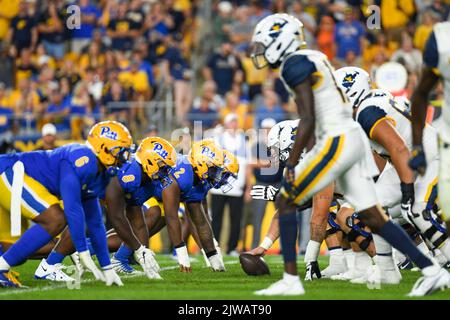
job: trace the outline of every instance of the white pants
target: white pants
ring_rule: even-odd
[[[307,201],[316,193],[334,181],[336,181],[337,188],[343,193],[346,200],[358,211],[364,210],[376,205],[378,202],[372,177],[375,169],[372,155],[368,143],[367,139],[360,127],[354,127],[346,133],[336,136],[331,136],[325,137],[317,141],[315,146],[305,156],[295,168],[295,181],[293,185],[284,184],[281,190],[282,194],[286,197],[293,200],[296,205],[302,205]]]
[[[444,216],[447,221],[450,219],[450,143],[440,139],[439,146],[440,157],[439,172],[439,182],[438,186],[439,200],[440,205]]]
[[[381,173],[375,185],[376,191],[381,204],[389,213],[391,217],[396,218],[401,216],[400,206],[402,195],[400,187],[400,179],[396,170],[391,163],[387,162],[385,167]],[[437,191],[437,180],[439,161],[435,158],[432,162],[428,163],[426,174],[423,176],[418,176],[414,185],[415,195],[415,202],[413,208],[413,212],[421,213],[429,205],[433,205]]]

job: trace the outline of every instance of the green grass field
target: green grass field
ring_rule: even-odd
[[[174,300],[179,299],[261,299],[261,297],[253,295],[253,291],[264,288],[281,277],[283,269],[281,256],[269,256],[265,258],[269,265],[272,273],[270,276],[252,277],[245,275],[241,269],[237,258],[226,257],[227,273],[214,273],[204,266],[203,258],[199,256],[195,257],[192,274],[183,274],[178,271],[176,262],[166,255],[158,255],[157,258],[163,270],[161,274],[164,280],[150,280],[141,276],[123,276],[124,287],[106,287],[102,282],[94,281],[91,274],[84,275],[80,289],[68,289],[65,284],[36,280],[33,277],[38,261],[30,261],[25,264],[13,269],[20,273],[20,281],[29,288],[15,289],[0,289],[0,300],[11,299],[15,300],[24,299],[147,299],[153,300],[162,299]],[[292,298],[278,297],[280,299],[343,299],[347,300],[360,299],[407,299],[406,295],[412,287],[416,279],[421,275],[417,272],[402,272],[403,280],[401,284],[393,286],[383,285],[380,290],[370,290],[364,285],[355,285],[347,282],[327,280],[317,280],[310,283],[303,283],[307,292],[304,296]],[[439,292],[424,299],[450,299],[450,289],[443,292]],[[321,269],[325,268],[329,259],[324,257],[320,261]],[[304,275],[304,265],[299,258],[301,275]]]

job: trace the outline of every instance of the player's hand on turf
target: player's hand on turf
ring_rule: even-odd
[[[74,252],[74,253],[70,255],[70,257],[74,265],[75,265],[76,271],[78,274],[80,278],[81,278],[85,270],[80,261],[79,253],[78,252]]]
[[[320,268],[317,261],[309,261],[311,262],[307,262],[306,267],[305,281],[313,281],[314,278],[320,279],[322,277],[321,273]]]
[[[114,269],[112,265],[110,265],[103,268],[103,273],[105,280],[107,286],[115,285],[119,286],[123,286],[123,283],[118,275]]]
[[[421,175],[424,175],[426,171],[427,164],[425,154],[422,145],[418,145],[413,147],[413,149],[411,153],[412,155],[408,163],[411,169],[412,169],[417,172]]]
[[[286,166],[285,170],[285,174],[284,178],[286,183],[290,185],[291,185],[294,183],[295,179],[295,166],[291,164],[287,163]]]
[[[225,272],[226,270],[223,260],[221,255],[217,253],[217,254],[214,255],[208,258],[209,261],[211,266],[212,270],[216,272]]]
[[[185,273],[192,273],[192,269],[193,268],[189,267],[183,265],[179,265],[179,268],[180,272]]]
[[[276,188],[270,185],[269,186],[259,185],[255,185],[250,192],[250,196],[251,195],[253,199],[257,200],[274,201],[279,189]]]
[[[139,247],[134,253],[134,257],[139,264],[140,264],[148,278],[153,279],[162,279],[160,275],[159,274],[160,268],[157,262],[154,257],[155,255],[153,251],[149,249],[144,246]]]
[[[180,268],[180,272],[187,273],[191,273],[192,271],[192,269],[190,265],[190,260],[187,249],[186,245],[184,243],[184,245],[177,248],[175,250],[177,254],[178,261]]]
[[[414,192],[414,184],[412,183],[403,183],[402,181],[401,186],[402,197],[401,202],[401,213],[404,219],[408,221],[412,224],[414,225],[413,221],[414,221],[418,214],[413,212],[412,208],[413,208],[414,203],[415,199]]]
[[[248,252],[249,253],[255,256],[264,256],[266,251],[265,249],[259,246],[253,249]]]
[[[85,250],[87,251],[80,252],[79,254],[81,265],[92,272],[96,280],[106,281],[105,280],[104,275],[97,267],[91,257],[89,250]]]

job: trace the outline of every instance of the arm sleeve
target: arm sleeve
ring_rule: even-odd
[[[293,89],[298,85],[304,82],[312,73],[316,71],[316,67],[306,56],[302,55],[295,55],[288,58],[284,64],[281,75],[286,84],[292,89]]]
[[[380,121],[385,118],[386,118],[386,112],[382,109],[376,106],[369,106],[365,108],[364,108],[359,114],[357,118],[357,122],[361,125],[364,130],[369,138],[370,138],[371,133],[372,131],[378,123]]]
[[[109,252],[107,244],[106,230],[103,221],[102,216],[102,212],[98,198],[90,198],[83,202],[83,207],[86,214],[86,221],[91,241],[96,253],[99,263],[101,267],[107,267],[110,263]]]
[[[81,183],[72,166],[68,161],[62,161],[60,168],[60,190],[61,198],[64,203],[64,212],[69,228],[72,240],[77,251],[82,252],[88,250],[85,232],[85,217],[84,210],[82,206],[81,195]]]
[[[432,32],[429,37],[426,43],[423,55],[423,60],[428,67],[433,68],[437,68],[438,66],[438,58],[439,58],[436,39],[434,32]]]

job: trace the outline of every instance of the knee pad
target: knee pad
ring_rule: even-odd
[[[325,237],[327,237],[340,231],[342,231],[340,227],[336,222],[336,213],[332,212],[330,212],[328,216],[328,223],[330,227],[330,228],[326,230],[326,234]]]
[[[448,232],[444,226],[442,221],[436,214],[429,210],[423,210],[422,214],[418,214],[414,216],[412,222],[414,225],[420,232],[423,235],[427,242],[432,248],[436,248],[440,246],[448,237]]]
[[[365,224],[360,221],[356,223],[355,222],[356,219],[358,219],[358,214],[354,213],[346,219],[346,223],[349,228],[351,228],[350,232],[347,235],[348,240],[355,243],[358,236],[362,236],[364,239],[359,243],[358,244],[361,249],[365,251],[368,247],[373,239],[372,235],[371,233],[364,230]]]

